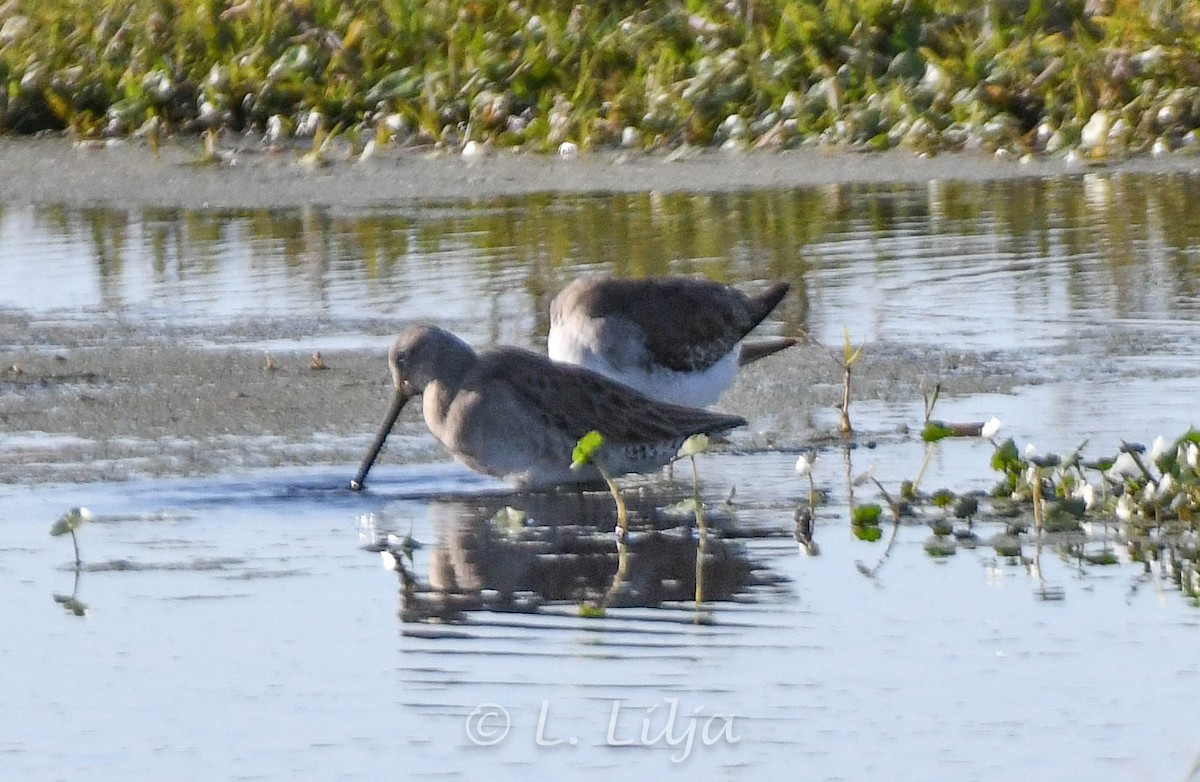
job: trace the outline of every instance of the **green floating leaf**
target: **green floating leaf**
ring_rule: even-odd
[[[947,536],[953,533],[953,524],[949,521],[945,519],[937,519],[929,523],[934,535],[940,537]]]
[[[957,545],[952,541],[946,540],[942,538],[934,537],[929,540],[924,544],[924,548],[927,554],[935,558],[942,558],[951,556],[957,553]]]
[[[603,606],[587,603],[579,605],[579,616],[582,618],[604,618],[607,612]]]
[[[976,497],[972,496],[960,496],[955,502],[953,508],[953,513],[956,518],[969,518],[974,516],[978,511],[978,501]]]
[[[852,524],[856,526],[878,526],[882,510],[881,506],[876,503],[868,503],[854,507],[852,515]]]
[[[852,527],[855,537],[866,542],[874,542],[880,540],[882,536],[882,531],[879,526],[869,525],[854,525]]]
[[[71,509],[56,521],[49,532],[53,536],[60,536],[72,532],[93,519],[91,512],[87,508],[81,507],[77,507]]]
[[[949,489],[942,488],[933,493],[931,499],[935,506],[939,508],[948,508],[956,501],[956,495]]]
[[[598,451],[604,443],[604,438],[598,431],[592,430],[580,439],[573,450],[572,457],[571,469],[578,470],[592,463]]]
[[[926,423],[922,431],[921,437],[924,442],[935,442],[953,436],[954,430],[942,422],[931,420]]]
[[[1020,538],[1015,535],[999,535],[992,540],[991,545],[998,555],[1002,557],[1019,557],[1021,554],[1022,546]]]
[[[677,458],[684,458],[698,454],[707,451],[710,442],[708,436],[703,433],[698,433],[687,438],[680,447],[677,454]]]

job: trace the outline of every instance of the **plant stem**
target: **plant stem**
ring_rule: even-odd
[[[614,576],[613,581],[600,604],[600,609],[606,609],[611,605],[624,581],[628,570],[628,547],[627,538],[622,535],[617,539],[618,555],[618,567]]]
[[[854,483],[852,475],[852,461],[850,445],[848,443],[843,445],[843,453],[845,468],[845,475],[847,491],[848,514],[848,518],[853,519],[854,507]]]
[[[696,574],[695,603],[698,612],[704,600],[703,593],[703,579],[704,563],[707,551],[707,532],[706,521],[703,513],[698,485],[698,470],[694,455],[691,458],[693,485],[693,499],[698,531],[698,543],[696,565]]]
[[[841,406],[841,418],[839,428],[841,434],[849,434],[853,432],[849,415],[849,411],[851,392],[851,367],[848,363],[843,366],[844,373],[843,378],[843,396]]]
[[[1041,487],[1041,467],[1035,467],[1034,474],[1035,479],[1032,488],[1032,494],[1035,525],[1040,538],[1043,527],[1043,516],[1044,512],[1042,506],[1043,501]]]
[[[601,470],[601,473],[615,501],[617,512],[617,526],[619,530],[619,535],[623,537],[628,533],[628,522],[626,506],[615,482],[605,471]]]
[[[927,444],[926,452],[918,471],[913,481],[912,488],[913,495],[915,496],[924,473],[930,462],[933,454],[937,446],[936,442],[932,442]]]
[[[81,567],[81,558],[76,534],[74,529],[71,529],[70,531],[74,548],[75,558],[75,564],[76,572],[78,572]]]
[[[607,608],[615,597],[625,578],[628,568],[628,550],[627,546],[628,530],[628,522],[627,509],[622,496],[615,482],[598,460],[594,459],[594,463],[605,481],[615,501],[617,512],[617,528],[616,533],[618,549],[618,567],[611,585],[600,604],[601,608]]]

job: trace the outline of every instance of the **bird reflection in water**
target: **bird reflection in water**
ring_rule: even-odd
[[[630,492],[626,499],[630,514],[630,532],[623,540],[614,536],[616,520],[611,497],[605,493],[566,493],[436,501],[430,504],[431,524],[437,536],[426,558],[397,536],[368,548],[386,552],[399,577],[401,589],[400,617],[404,622],[461,621],[472,611],[535,613],[546,607],[586,603],[607,594],[618,566],[618,546],[627,545],[630,566],[609,607],[654,607],[691,601],[695,594],[697,540],[692,515],[664,512],[670,502],[646,492]],[[751,560],[730,515],[708,510],[710,539],[704,557],[705,602],[735,599],[754,586],[779,583],[783,578],[768,573]],[[423,580],[419,573],[427,562],[428,576]]]

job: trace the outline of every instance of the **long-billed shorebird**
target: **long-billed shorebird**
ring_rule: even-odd
[[[520,348],[502,347],[478,353],[456,336],[433,325],[410,326],[398,336],[389,353],[389,364],[395,387],[395,399],[350,488],[360,489],[407,400],[423,395],[423,415],[428,428],[459,462],[474,470],[501,478],[524,488],[542,488],[561,484],[597,482],[601,478],[594,465],[578,471],[571,470],[572,452],[579,439],[594,429],[606,438],[598,457],[611,475],[654,470],[671,461],[686,438],[696,433],[717,434],[745,424],[744,418],[660,402],[584,368],[554,362],[544,356]]]
[[[552,302],[548,348],[551,359],[586,367],[661,400],[694,407],[712,406],[733,383],[740,367],[795,344],[795,339],[779,337],[744,343],[743,339],[776,307],[790,288],[787,282],[780,282],[754,297],[729,286],[709,280],[678,276],[633,280],[595,276],[576,279],[557,295]]]

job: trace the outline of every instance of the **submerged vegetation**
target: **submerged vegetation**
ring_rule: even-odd
[[[13,134],[65,129],[83,138],[213,131],[251,132],[271,142],[293,135],[344,134],[360,147],[382,142],[476,150],[482,144],[531,150],[619,147],[651,149],[684,145],[783,148],[812,143],[860,149],[904,147],[919,151],[977,148],[1017,154],[1074,150],[1096,157],[1195,146],[1200,137],[1200,7],[1193,3],[1125,0],[886,0],[599,3],[433,0],[336,1],[109,0],[50,3],[10,0],[0,5],[0,128]]]

